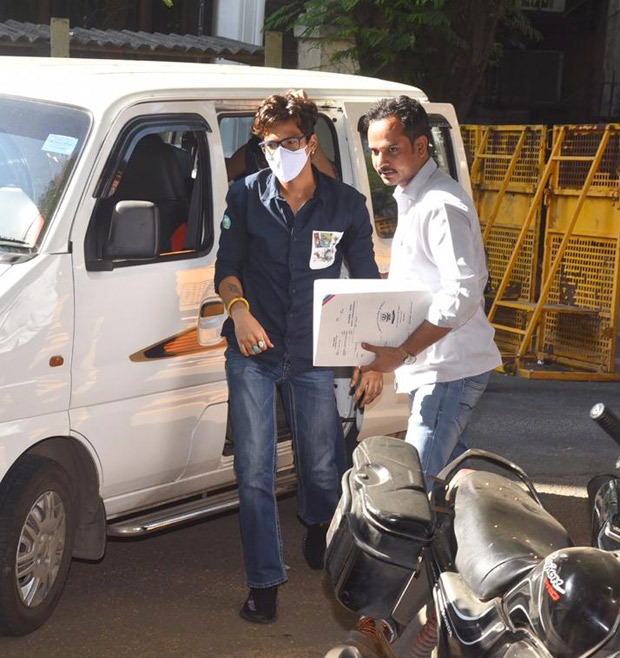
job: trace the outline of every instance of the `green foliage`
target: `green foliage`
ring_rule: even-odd
[[[403,82],[415,82],[418,77],[416,73],[417,67],[403,66],[405,58],[414,64],[419,57],[419,44],[421,32],[428,29],[443,35],[448,40],[456,40],[450,26],[450,16],[445,6],[448,0],[294,0],[271,15],[266,22],[266,29],[291,29],[296,23],[304,27],[304,36],[316,36],[324,26],[331,26],[335,38],[354,38],[356,51],[363,73],[373,75],[393,76],[399,67]]]
[[[538,35],[521,9],[521,0],[291,0],[269,16],[265,23],[265,30],[290,30],[295,26],[303,28],[303,36],[310,37],[328,34],[334,39],[349,38],[353,43],[352,50],[340,56],[356,55],[363,74],[385,78],[422,87],[430,94],[435,93],[438,99],[451,101],[465,107],[471,100],[467,85],[479,86],[487,64],[497,60],[503,43],[513,46],[536,39]],[[528,0],[532,3],[539,3],[543,0]]]
[[[172,8],[174,3],[173,0],[161,0],[163,4],[169,8]]]

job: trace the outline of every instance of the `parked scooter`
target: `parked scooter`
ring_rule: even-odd
[[[545,510],[531,480],[519,466],[486,450],[470,450],[449,464],[439,475],[430,495],[426,492],[416,449],[400,440],[381,436],[368,438],[355,449],[352,468],[344,475],[342,496],[329,530],[325,565],[339,602],[361,616],[362,623],[342,645],[331,650],[325,658],[424,658],[605,658],[620,657],[620,480],[614,475],[597,476],[589,483],[588,492],[593,508],[592,547],[575,546],[565,528]],[[601,404],[594,405],[589,415],[620,445],[620,420]],[[466,460],[475,470],[461,468]]]

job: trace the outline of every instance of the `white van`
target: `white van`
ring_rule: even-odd
[[[365,193],[376,230],[376,250],[381,269],[387,270],[395,217],[390,192],[374,174],[358,123],[371,101],[404,93],[424,101],[433,124],[434,154],[439,164],[468,188],[468,170],[456,117],[451,105],[430,103],[420,89],[370,78],[307,71],[176,63],[0,57],[0,437],[0,634],[26,634],[46,621],[59,599],[72,557],[96,560],[103,556],[107,535],[136,536],[237,505],[232,459],[233,441],[227,430],[227,389],[220,329],[226,313],[213,285],[214,264],[228,184],[225,161],[248,139],[250,120],[263,97],[292,88],[303,88],[320,107],[319,140],[341,179]],[[336,393],[348,438],[402,431],[406,427],[407,398],[395,395],[388,381],[381,399],[366,410],[362,424],[349,396],[349,372],[340,372]],[[279,449],[280,489],[294,487],[291,446],[285,421],[281,423]]]

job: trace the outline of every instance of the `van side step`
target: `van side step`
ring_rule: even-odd
[[[235,509],[239,506],[238,492],[235,487],[222,492],[204,495],[205,497],[187,502],[180,501],[178,504],[154,511],[147,512],[131,517],[109,523],[107,527],[107,534],[111,537],[133,537],[142,536],[200,519],[219,513]],[[292,471],[288,471],[278,477],[276,483],[276,495],[282,495],[294,492],[296,488],[296,474]]]

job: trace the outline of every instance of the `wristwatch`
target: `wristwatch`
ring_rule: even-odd
[[[412,354],[411,354],[405,350],[403,346],[402,345],[398,348],[401,353],[403,357],[403,365],[413,365],[416,361],[416,355]]]

